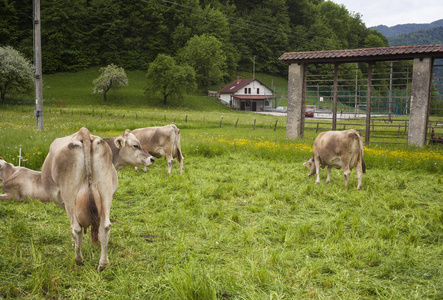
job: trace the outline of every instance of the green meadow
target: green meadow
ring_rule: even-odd
[[[21,96],[11,97],[6,105],[0,106],[0,156],[17,166],[20,148],[23,157],[22,166],[40,171],[51,142],[56,138],[72,134],[83,126],[102,138],[120,135],[126,129],[175,123],[180,129],[185,172],[180,176],[178,164],[174,164],[172,174],[168,175],[166,160],[158,159],[145,173],[129,168],[118,171],[119,187],[113,199],[111,214],[112,227],[108,250],[110,265],[101,273],[96,272],[101,246],[92,244],[89,232],[84,237],[82,250],[85,266],[75,265],[69,221],[65,212],[52,203],[42,203],[34,198],[26,202],[0,201],[0,298],[37,299],[443,299],[443,148],[427,146],[421,148],[374,144],[365,148],[366,173],[363,177],[363,189],[358,192],[355,170],[351,174],[348,188],[344,186],[342,170],[333,170],[330,183],[325,185],[326,169],[321,172],[321,184],[315,185],[315,177],[307,177],[308,169],[302,165],[311,156],[315,130],[307,131],[304,139],[286,140],[286,118],[266,115],[231,111],[213,98],[199,95],[189,95],[173,100],[165,108],[158,99],[143,94],[145,75],[142,71],[128,71],[129,86],[109,95],[109,102],[104,105],[102,95],[92,94],[92,80],[98,76],[98,69],[91,69],[84,72],[44,75],[44,131],[37,131],[32,99]]]

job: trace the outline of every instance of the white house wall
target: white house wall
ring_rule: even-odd
[[[253,81],[247,85],[243,87],[233,94],[234,95],[264,95],[273,97],[273,91],[268,88],[257,81]],[[222,93],[219,98],[220,100],[229,105],[229,104],[231,100],[231,94],[227,93]],[[247,93],[245,93],[245,88],[246,90]],[[258,88],[258,93],[257,91]],[[250,94],[249,92],[250,89]]]

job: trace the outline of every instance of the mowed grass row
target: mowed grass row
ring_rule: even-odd
[[[360,299],[378,298],[385,299],[418,298],[439,299],[443,297],[442,251],[443,229],[442,187],[443,153],[441,148],[373,147],[364,149],[368,173],[363,176],[363,191],[356,191],[357,180],[353,171],[348,187],[344,188],[342,171],[333,170],[330,184],[325,184],[326,170],[322,171],[322,183],[316,186],[302,165],[312,153],[313,133],[302,140],[285,140],[285,129],[241,127],[211,125],[182,120],[178,125],[181,129],[181,143],[185,158],[185,173],[181,176],[175,163],[172,175],[167,175],[167,163],[160,159],[144,173],[127,168],[119,172],[119,187],[113,201],[111,212],[112,226],[109,248],[110,265],[104,272],[96,273],[101,247],[92,244],[88,231],[83,244],[84,266],[75,265],[67,214],[52,203],[1,201],[0,209],[0,298],[142,299]],[[18,149],[22,148],[25,166],[39,170],[54,138],[74,133],[83,125],[93,133],[104,137],[120,135],[124,129],[164,124],[162,120],[137,120],[133,118],[108,118],[46,114],[44,132],[35,130],[35,117],[19,110],[0,111],[0,127],[1,133],[0,156],[17,164]],[[266,123],[267,117],[254,115],[261,122]],[[236,114],[224,118],[236,120]]]

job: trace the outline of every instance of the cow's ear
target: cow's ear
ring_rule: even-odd
[[[309,162],[311,161],[306,161],[308,162],[304,162],[303,165],[304,166],[309,166]]]
[[[123,135],[126,136],[131,132],[129,129],[127,129],[125,130]]]
[[[125,139],[124,138],[120,136],[121,137],[117,137],[114,141],[114,142],[116,146],[116,147],[120,149],[124,147],[125,143]]]

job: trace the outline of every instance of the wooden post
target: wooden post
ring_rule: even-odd
[[[34,0],[34,21],[33,19],[34,27],[34,35],[35,65],[35,93],[36,99],[34,115],[36,116],[37,120],[37,130],[44,130],[43,121],[43,103],[42,80],[42,68],[41,49],[41,45],[40,8],[40,0]]]
[[[274,126],[274,131],[276,131],[278,120],[279,119],[277,119]]]
[[[369,145],[370,138],[370,134],[371,114],[371,107],[372,87],[372,73],[373,63],[368,63],[367,93],[366,114],[366,118],[365,139],[365,145]]]
[[[187,123],[188,115],[186,115],[185,122],[186,123]]]
[[[317,123],[316,129],[316,133],[318,133],[319,125],[319,123]]]
[[[223,119],[223,118],[222,116],[220,123],[219,128],[221,128]]]
[[[254,125],[253,130],[257,129],[256,128],[256,119],[254,119]]]
[[[332,117],[332,130],[336,130],[337,118],[337,106],[338,86],[338,64],[335,64],[334,67],[334,73],[333,92],[333,98]]]
[[[238,118],[235,124],[235,130],[237,127],[237,123],[238,125],[239,118]]]

